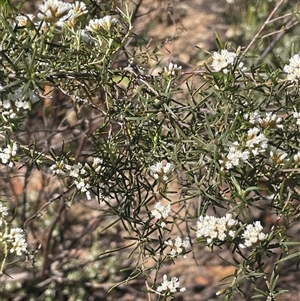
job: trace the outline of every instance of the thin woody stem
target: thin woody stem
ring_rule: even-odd
[[[258,31],[253,38],[249,44],[244,51],[242,55],[243,56],[247,53],[252,46],[258,39],[260,35],[265,28],[269,23],[273,16],[279,8],[285,1],[286,0],[280,0],[275,7],[266,20]]]

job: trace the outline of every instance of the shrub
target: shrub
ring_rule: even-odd
[[[2,7],[1,18],[0,135],[1,141],[0,156],[2,177],[12,177],[17,171],[24,174],[24,196],[16,194],[13,202],[7,191],[3,191],[0,207],[1,251],[1,272],[10,275],[12,260],[9,253],[27,257],[33,264],[22,284],[12,287],[8,282],[2,287],[3,296],[18,295],[27,299],[41,297],[47,300],[60,300],[67,296],[71,300],[86,299],[90,289],[105,288],[105,281],[115,287],[137,279],[144,279],[144,291],[163,301],[184,290],[181,280],[184,275],[161,275],[160,270],[166,264],[199,251],[199,245],[206,245],[215,253],[219,249],[229,249],[232,255],[226,262],[236,268],[234,274],[223,281],[217,295],[224,295],[225,300],[241,295],[274,300],[287,291],[278,285],[280,266],[288,260],[297,260],[299,241],[292,236],[299,221],[299,115],[299,55],[294,52],[289,61],[280,61],[280,67],[264,64],[254,65],[246,52],[251,47],[232,49],[226,46],[212,54],[200,69],[187,72],[174,62],[162,67],[155,53],[141,45],[132,32],[131,14],[128,6],[117,5],[109,15],[97,15],[92,6],[77,1],[72,4],[56,0],[47,0],[40,6],[38,15],[23,15],[7,1]],[[37,191],[38,195],[29,197],[30,175],[37,170],[41,172],[44,183]],[[81,203],[88,209],[71,218],[67,212]],[[149,67],[154,61],[160,72],[156,75]],[[14,218],[9,221],[7,207]],[[80,220],[83,214],[91,219]],[[25,229],[13,228],[13,223]],[[129,45],[134,36],[135,46]],[[250,283],[250,288],[245,289],[245,283]],[[99,274],[100,267],[107,272]]]

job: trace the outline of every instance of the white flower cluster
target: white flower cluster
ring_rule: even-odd
[[[17,114],[14,109],[9,99],[4,99],[2,102],[0,99],[0,108],[2,115],[4,119],[13,119],[17,117]],[[26,106],[24,106],[25,108],[26,110]]]
[[[64,2],[59,0],[44,0],[44,3],[40,4],[39,7],[39,11],[40,11],[37,15],[39,19],[43,20],[50,23],[55,23],[61,18],[67,15],[68,11],[70,11],[72,7],[73,6],[69,3]]]
[[[294,82],[298,81],[300,78],[300,55],[298,54],[296,54],[289,59],[289,64],[284,66],[284,72],[288,73],[287,74],[287,80]]]
[[[16,16],[15,20],[17,25],[20,26],[24,27],[29,25],[33,20],[34,19],[34,15],[32,14],[23,14],[25,15],[20,15]]]
[[[299,112],[295,112],[294,111],[293,116],[296,120],[296,124],[300,126],[300,113]]]
[[[39,12],[37,15],[38,18],[46,22],[60,26],[74,26],[75,22],[75,19],[84,14],[88,13],[86,6],[83,2],[77,1],[72,4],[63,1],[57,0],[44,0],[44,3],[39,6]]]
[[[300,164],[300,152],[298,152],[298,153],[294,155],[294,161],[296,166],[299,166]]]
[[[91,166],[86,163],[83,166],[80,162],[76,164],[71,165],[66,163],[62,160],[58,161],[50,167],[53,175],[57,175],[68,176],[74,178],[74,184],[79,191],[86,194],[87,197],[90,201],[91,197],[89,189],[91,188],[90,182],[90,178],[89,174],[91,170],[96,173],[98,173],[104,169],[102,165],[103,161],[101,158],[95,157]]]
[[[274,114],[269,112],[266,113],[265,117],[260,116],[259,112],[254,112],[250,114],[244,114],[244,119],[248,120],[252,125],[258,125],[258,127],[253,127],[248,130],[247,135],[246,141],[243,143],[236,141],[232,143],[227,154],[223,154],[222,159],[218,161],[221,165],[221,170],[226,169],[228,170],[241,165],[249,160],[250,154],[256,156],[261,153],[265,152],[268,146],[268,140],[266,136],[262,132],[261,134],[261,129],[273,128],[277,128],[282,129],[284,125],[280,124],[283,118],[278,117]],[[283,160],[284,153],[280,153],[278,159]]]
[[[63,160],[59,160],[61,161],[58,161],[54,164],[50,166],[50,170],[51,170],[53,175],[63,175],[61,176],[65,175],[65,170],[66,164]]]
[[[173,64],[171,61],[168,66],[163,68],[163,75],[165,75],[165,77],[169,78],[177,76],[180,72],[182,68],[182,66],[178,66],[177,64]]]
[[[184,255],[188,250],[191,247],[189,237],[185,237],[183,240],[181,237],[177,237],[174,242],[170,239],[169,240],[164,242],[165,244],[169,246],[171,250],[169,254],[170,256],[175,258],[176,257],[182,254],[183,254],[183,257],[186,258],[186,255]]]
[[[198,218],[197,225],[196,238],[206,238],[208,244],[212,243],[215,240],[224,241],[228,237],[234,238],[236,232],[231,229],[237,224],[237,221],[233,219],[231,214],[226,214],[226,216],[219,218],[212,216],[207,215],[205,216],[201,216]]]
[[[13,160],[17,153],[18,147],[18,146],[14,141],[10,146],[10,144],[3,148],[0,147],[0,162],[3,164],[7,165],[12,168],[14,164]]]
[[[103,171],[103,165],[102,167],[103,161],[104,160],[98,157],[94,157],[93,160],[92,167],[95,173],[100,173],[98,172]]]
[[[155,179],[157,180],[161,180],[166,181],[169,179],[169,175],[174,169],[174,168],[173,164],[169,163],[169,162],[165,164],[162,162],[160,162],[155,164],[150,167],[150,171]]]
[[[162,294],[173,293],[177,292],[178,290],[181,292],[182,292],[186,291],[185,287],[181,288],[180,287],[180,283],[178,278],[173,276],[169,282],[166,275],[163,276],[163,281],[161,285],[157,287],[157,292]]]
[[[91,188],[90,183],[89,185],[90,180],[89,176],[86,174],[88,173],[86,169],[87,165],[83,166],[79,161],[79,163],[71,165],[67,164],[65,167],[66,172],[70,177],[74,178],[74,183],[77,189],[81,192],[86,194],[87,199],[91,200],[91,197],[89,189]]]
[[[89,33],[86,29],[80,29],[82,30],[78,30],[77,33],[82,40],[86,43],[92,44],[96,44],[96,42]]]
[[[272,151],[270,151],[270,157],[272,161],[276,164],[283,164],[284,159],[288,156],[288,154],[284,152],[277,150],[276,152]]]
[[[117,19],[112,17],[113,16],[105,16],[105,17],[98,19],[91,19],[86,27],[86,31],[95,32],[100,32],[103,30],[107,31],[108,32],[110,31],[112,26],[116,24],[118,21]]]
[[[224,49],[219,52],[221,53],[215,52],[213,53],[212,58],[212,65],[211,65],[214,70],[218,72],[222,70],[224,74],[226,74],[230,71],[227,68],[228,66],[233,65],[237,55],[233,52],[229,52],[228,50]]]
[[[266,114],[264,118],[261,117],[259,113],[257,111],[250,114],[245,114],[244,117],[247,121],[248,119],[251,124],[259,125],[262,128],[277,128],[282,129],[284,125],[280,124],[282,122],[282,118],[279,117],[271,112],[266,112]]]
[[[257,221],[252,224],[247,225],[245,230],[242,235],[243,240],[244,238],[244,243],[239,245],[242,248],[250,247],[265,239],[266,235],[262,232],[263,228],[260,222],[258,221]]]
[[[169,214],[171,210],[171,208],[170,204],[169,204],[165,206],[160,203],[160,201],[156,203],[153,210],[151,212],[151,216],[158,220],[162,221],[161,222],[160,224],[162,228],[164,228],[166,224],[165,221]]]
[[[248,130],[248,135],[247,139],[246,146],[251,151],[254,156],[256,156],[260,153],[264,152],[266,149],[268,145],[268,140],[265,136],[264,134],[260,133],[260,129],[256,127],[255,127]]]
[[[78,1],[74,1],[76,2],[72,4],[71,14],[76,18],[84,14],[87,14],[88,12],[87,8],[86,7],[85,3]]]
[[[227,214],[223,217],[219,218],[212,216],[207,215],[199,217],[196,226],[197,227],[196,236],[198,238],[205,238],[208,244],[214,243],[216,241],[223,241],[227,238],[234,238],[236,235],[236,231],[232,230],[233,227],[237,225],[237,221],[233,219],[231,214]],[[248,224],[245,229],[241,236],[244,242],[238,245],[242,248],[250,247],[264,240],[266,236],[262,231],[263,229],[260,222],[257,221],[252,224]]]
[[[9,215],[8,214],[7,207],[2,205],[2,203],[0,203],[0,226],[2,226],[5,216]]]
[[[27,245],[24,232],[21,228],[11,228],[10,231],[10,233],[5,236],[5,240],[8,245],[9,245],[10,249],[10,253],[16,253],[16,255],[20,256],[23,254],[22,253],[26,252]]]
[[[241,162],[247,162],[248,158],[249,158],[250,152],[247,150],[241,151],[239,148],[239,144],[236,140],[229,148],[229,151],[227,155],[223,156],[223,157],[219,162],[221,165],[221,169],[225,169],[223,168],[229,169],[239,166]]]
[[[249,113],[245,113],[244,115],[244,119],[249,121],[252,124],[259,124],[259,120],[261,119],[260,114],[258,111],[254,111],[256,112]]]
[[[36,103],[39,99],[38,95],[33,91],[29,90],[27,94],[25,96],[22,88],[17,88],[13,93],[9,93],[7,97],[2,102],[0,99],[0,110],[4,119],[13,119],[17,117],[17,115],[21,113],[30,109],[31,105],[31,104]]]
[[[10,228],[5,220],[5,216],[7,216],[8,212],[7,213],[7,208],[0,203],[0,251],[2,254],[3,250],[8,249],[10,253],[14,253],[19,256],[23,255],[21,254],[25,252],[26,252],[27,245],[25,237],[24,232],[22,229],[18,228]]]

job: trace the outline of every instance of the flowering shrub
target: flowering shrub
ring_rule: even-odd
[[[88,299],[89,293],[108,281],[112,288],[141,278],[145,293],[159,300],[166,300],[190,289],[183,283],[184,275],[162,275],[163,266],[202,251],[201,247],[208,246],[211,250],[228,249],[231,253],[226,262],[234,267],[235,271],[216,293],[228,300],[237,296],[273,299],[287,291],[278,283],[280,265],[300,255],[295,246],[300,243],[291,235],[299,221],[299,167],[300,163],[299,140],[299,55],[285,56],[277,67],[262,64],[255,66],[246,51],[249,47],[230,48],[225,45],[218,51],[212,52],[203,67],[187,72],[177,63],[161,64],[153,50],[142,46],[142,41],[134,35],[131,11],[125,4],[101,10],[85,2],[76,1],[72,3],[56,0],[44,0],[36,15],[22,15],[7,2],[1,11],[0,92],[0,160],[2,177],[13,178],[16,172],[24,172],[23,199],[15,192],[14,201],[5,189],[2,197],[15,211],[14,217],[20,228],[11,228],[7,208],[0,203],[0,226],[1,274],[10,275],[12,255],[25,255],[31,260],[34,277],[19,284],[26,292],[26,286],[34,282],[37,290],[43,287],[43,292],[28,292],[28,300],[45,297],[49,300],[63,300],[67,294],[71,300]],[[30,174],[39,169],[46,180],[37,190],[38,198],[33,201],[28,197]],[[84,203],[88,222],[84,223],[80,211],[77,226],[72,228],[72,208]],[[12,286],[4,285],[1,292],[13,290]],[[161,70],[152,74],[151,64]],[[274,267],[270,274],[269,257]],[[107,269],[108,277],[98,272]],[[103,232],[107,234],[105,246]],[[130,44],[135,37],[135,45]]]
[[[7,220],[8,212],[7,207],[0,203],[0,250],[1,254],[0,261],[1,259],[0,271],[1,275],[3,273],[4,265],[8,258],[11,257],[10,254],[15,254],[19,256],[26,254],[27,248],[27,244],[25,239],[24,230],[19,228],[15,228],[11,227],[11,225]]]

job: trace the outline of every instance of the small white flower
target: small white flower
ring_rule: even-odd
[[[189,237],[185,237],[183,240],[181,237],[177,237],[174,242],[170,239],[169,240],[164,242],[167,245],[171,248],[170,255],[172,257],[176,257],[179,255],[186,253],[187,251],[190,247],[190,242]],[[186,258],[186,254],[182,257]]]
[[[268,139],[263,135],[265,134],[260,133],[260,130],[256,127],[255,127],[248,130],[248,135],[247,139],[246,146],[252,153],[255,156],[265,151],[268,145]]]
[[[243,234],[242,233],[242,238],[245,240],[243,244],[240,244],[240,247],[243,248],[250,247],[265,239],[266,235],[262,232],[263,228],[260,222],[261,221],[257,221],[252,224],[247,225],[247,226]]]
[[[283,128],[283,125],[279,124],[282,122],[282,118],[278,117],[276,116],[278,115],[271,113],[273,112],[267,112],[266,115],[267,116],[263,118],[259,118],[258,121],[261,127],[264,128]]]
[[[84,172],[85,174],[85,171],[82,164],[79,162],[76,164],[70,165],[66,164],[65,167],[68,172],[69,170],[69,176],[75,178],[79,178]]]
[[[28,101],[27,101],[16,99],[14,103],[17,110],[17,111],[24,110],[28,110],[30,108],[29,103]]]
[[[4,218],[8,215],[8,212],[7,207],[2,205],[2,203],[0,203],[0,226],[2,226]]]
[[[27,14],[25,15],[19,15],[15,17],[15,20],[18,26],[20,26],[24,27],[30,24],[30,21],[31,23],[34,17],[34,15],[32,14]]]
[[[90,20],[88,25],[86,26],[86,30],[92,32],[98,32],[104,30],[108,32],[110,31],[111,27],[117,23],[118,21],[117,19],[112,17],[113,16],[105,16],[105,17],[98,19],[94,19]]]
[[[91,187],[89,183],[90,179],[88,178],[79,178],[74,181],[74,183],[75,185],[78,190],[79,191],[86,194],[87,199],[90,200],[91,198],[90,192],[89,190]]]
[[[245,67],[243,62],[241,62],[238,64],[238,68],[241,69],[239,70],[243,72],[247,70],[247,68]]]
[[[92,38],[88,32],[84,29],[80,30],[79,29],[78,33],[81,39],[86,43],[94,43],[94,42]]]
[[[242,151],[238,149],[239,145],[240,144],[236,141],[232,143],[233,144],[229,147],[229,151],[227,155],[223,155],[223,156],[222,160],[219,160],[220,165],[221,164],[223,170],[224,168],[228,170],[234,167],[236,167],[240,166],[241,163],[246,162],[247,162],[250,154],[248,150]]]
[[[65,170],[65,165],[66,165],[64,161],[61,160],[50,166],[50,170],[51,170],[53,175],[64,175],[65,173],[64,168]]]
[[[182,292],[186,291],[186,289],[184,287],[180,289],[180,285],[179,280],[177,277],[172,277],[170,281],[169,282],[166,275],[163,276],[163,281],[161,285],[157,287],[157,292],[160,293],[164,294],[169,293],[174,293],[178,291],[178,290]]]
[[[90,185],[88,182],[89,182],[89,178],[79,178],[79,179],[74,181],[75,186],[76,184],[77,189],[81,191],[81,192],[85,192],[92,187]]]
[[[60,20],[59,19],[68,14],[68,12],[72,9],[72,5],[69,3],[64,2],[59,0],[44,0],[44,3],[39,6],[39,11],[40,11],[37,16],[40,19],[50,23],[55,23]]]
[[[94,159],[93,157],[93,162],[92,167],[96,173],[99,173],[101,171],[102,167],[103,160],[101,158],[95,157]]]
[[[162,162],[158,162],[150,167],[150,171],[155,179],[159,179],[165,181],[166,181],[170,178],[168,176],[174,169],[174,168],[173,164],[169,163],[163,164]]]
[[[223,73],[228,73],[228,69],[225,68],[233,64],[236,57],[236,53],[232,52],[227,51],[229,50],[223,49],[220,53],[216,52],[213,53],[212,60],[213,58],[212,64],[212,68],[216,71],[218,72],[222,70],[223,68]]]
[[[250,114],[245,114],[244,117],[247,121],[248,119],[251,124],[259,125],[262,128],[283,128],[283,125],[279,124],[282,122],[282,118],[278,117],[276,116],[278,115],[271,113],[273,112],[267,112],[265,116],[266,117],[261,117],[259,111],[258,113],[257,111]]]
[[[298,112],[294,112],[293,115],[294,118],[297,119],[296,124],[300,126],[300,113]]]
[[[289,64],[284,66],[284,67],[283,71],[287,73],[287,80],[295,82],[300,79],[300,58],[299,54],[296,54],[289,59]]]
[[[11,103],[8,99],[4,99],[6,100],[3,100],[2,105],[3,109],[7,110],[12,108]]]
[[[28,110],[30,109],[30,105],[31,103],[35,103],[40,100],[38,96],[34,91],[30,90],[29,90],[28,94],[24,94],[24,92],[22,88],[18,88],[8,95],[7,100],[3,103],[3,107],[7,110],[12,108],[13,110],[13,106],[14,106],[17,112],[23,112],[24,110]]]
[[[177,64],[173,64],[171,61],[168,66],[169,67],[164,67],[163,70],[163,74],[167,77],[174,77],[178,75],[182,68],[182,66],[178,66]]]
[[[13,160],[17,153],[18,147],[18,146],[14,141],[11,146],[10,144],[5,148],[0,148],[0,161],[2,164],[6,164],[10,167],[13,167]]]
[[[160,202],[160,201],[156,203],[153,210],[151,212],[151,216],[158,220],[162,220],[160,225],[161,225],[162,229],[166,225],[164,221],[168,216],[171,210],[171,208],[170,204],[163,206]]]
[[[72,4],[72,9],[74,14],[76,18],[84,14],[87,14],[88,12],[87,8],[85,4],[85,3],[78,1],[74,1],[76,2]]]
[[[248,114],[249,113],[244,114],[244,119],[248,120],[251,124],[256,124],[260,121],[258,121],[260,117],[260,116],[259,112],[255,111],[255,112]]]
[[[13,119],[16,118],[17,114],[11,109],[9,110],[3,111],[2,114],[3,116],[9,118],[9,119]]]
[[[287,153],[280,151],[275,151],[277,152],[270,151],[270,157],[272,161],[276,164],[282,164],[284,160],[288,155]]]
[[[3,203],[0,203],[0,204],[0,215],[2,218],[8,214],[7,207],[1,204]]]
[[[167,218],[169,213],[171,209],[170,204],[164,206],[159,202],[157,202],[154,207],[154,208],[151,212],[152,216],[156,218],[157,219],[161,219],[161,218],[165,219]]]
[[[297,166],[299,166],[300,164],[300,152],[298,152],[298,153],[294,155],[294,161]]]
[[[65,26],[70,27],[74,27],[74,26],[76,22],[76,18],[77,18],[82,15],[87,13],[86,5],[82,2],[77,1],[73,4],[72,5],[72,9],[69,10],[67,14],[62,16],[55,24],[57,26],[63,27]]]

